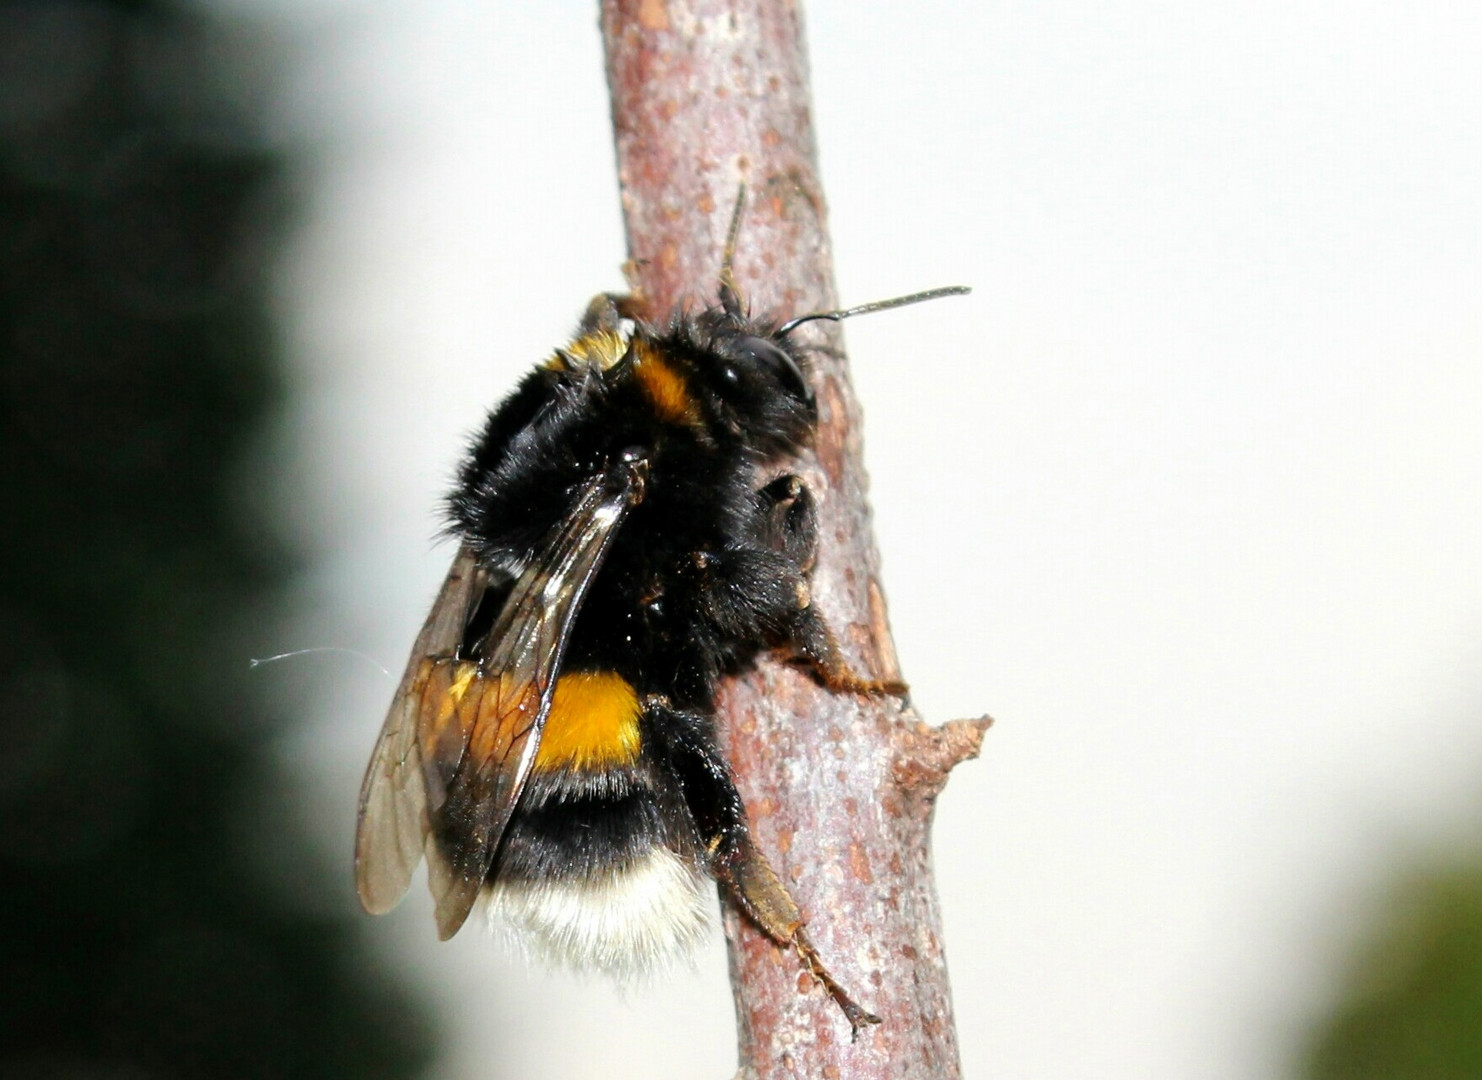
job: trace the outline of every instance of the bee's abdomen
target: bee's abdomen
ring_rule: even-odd
[[[639,703],[630,683],[609,670],[568,673],[560,678],[532,773],[506,833],[487,885],[491,920],[548,960],[579,969],[600,969],[622,976],[648,972],[688,953],[709,929],[713,899],[691,819],[663,770],[644,756]]]
[[[557,680],[550,710],[533,767],[537,773],[549,773],[564,769],[583,774],[631,766],[636,762],[640,748],[639,717],[641,709],[633,686],[621,676],[612,671],[595,670],[566,673]]]
[[[490,922],[548,963],[584,971],[601,971],[620,978],[645,976],[689,955],[710,932],[715,901],[710,879],[696,868],[694,862],[665,847],[652,847],[644,855],[595,873],[571,877],[498,880],[488,888]]]
[[[687,954],[709,931],[714,896],[699,858],[688,815],[663,808],[643,769],[621,768],[599,772],[547,774],[532,781],[509,828],[488,887],[491,921],[513,932],[545,960],[579,969],[599,969],[620,976],[645,974]]]
[[[654,846],[666,846],[670,830],[663,820],[651,791],[636,784],[623,791],[624,778],[605,777],[603,781],[610,784],[610,794],[568,798],[557,795],[531,805],[529,788],[509,826],[493,873],[496,880],[585,877],[619,869],[646,855]]]

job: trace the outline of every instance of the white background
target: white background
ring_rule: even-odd
[[[923,3],[881,5],[815,0],[807,8],[817,123],[842,299],[852,303],[948,282],[974,285],[974,295],[849,324],[887,590],[903,668],[928,719],[995,714],[982,759],[959,770],[940,804],[935,841],[964,1063],[970,1077],[1249,1080],[1290,1075],[1300,1029],[1329,999],[1352,931],[1392,874],[1475,832],[1482,765],[1482,69],[1477,5]],[[306,152],[309,211],[279,288],[298,399],[282,424],[294,478],[276,491],[317,566],[282,645],[349,645],[397,670],[451,552],[433,544],[438,496],[481,413],[567,333],[591,293],[621,286],[622,243],[595,4],[229,0],[233,14],[275,20],[296,44],[278,103],[281,137]],[[442,1077],[725,1077],[734,1069],[732,1018],[719,940],[690,972],[638,993],[539,973],[476,932],[438,946],[420,884],[414,901],[371,927],[449,1013]],[[392,682],[354,658],[318,657],[323,707],[283,755],[300,769],[328,858],[346,859],[358,778]]]

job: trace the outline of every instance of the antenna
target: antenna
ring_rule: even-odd
[[[847,309],[812,313],[799,316],[785,323],[774,332],[776,336],[784,335],[804,323],[817,320],[827,320],[837,322],[852,316],[886,310],[953,295],[963,295],[971,292],[971,288],[964,286],[948,286],[869,303]]]
[[[733,264],[737,240],[747,193],[746,183],[742,181],[739,186],[737,197],[729,224],[719,277],[720,283],[720,298],[722,306],[729,315],[737,317],[741,316],[741,306],[738,289],[733,275]]]

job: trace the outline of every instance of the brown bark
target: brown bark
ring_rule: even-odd
[[[759,844],[804,911],[810,938],[839,981],[884,1021],[852,1042],[845,1018],[796,961],[728,906],[726,920],[737,1003],[742,1072],[757,1079],[798,1076],[840,1078],[955,1077],[960,1071],[929,851],[929,825],[934,801],[954,763],[976,754],[987,720],[930,728],[901,700],[829,693],[796,669],[769,661],[722,691],[723,735]],[[714,302],[729,215],[742,181],[750,190],[735,257],[735,278],[753,311],[782,317],[835,307],[830,253],[813,139],[800,11],[786,0],[603,0],[602,13],[633,288],[648,312],[660,318],[679,304]],[[821,550],[812,592],[857,670],[880,679],[897,676],[861,466],[859,416],[834,323],[812,323],[794,333],[810,346],[821,417],[815,452],[797,467],[819,503]]]

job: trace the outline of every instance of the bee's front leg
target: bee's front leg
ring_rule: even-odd
[[[796,475],[783,475],[771,481],[756,493],[758,550],[732,550],[705,557],[704,576],[710,610],[723,614],[727,630],[743,630],[810,666],[830,691],[869,694],[904,694],[908,687],[899,679],[871,679],[854,671],[841,651],[836,636],[813,603],[810,575],[817,555],[818,531],[815,505],[806,484]]]
[[[833,692],[875,695],[905,695],[909,689],[908,684],[899,679],[873,679],[856,672],[845,657],[831,628],[811,602],[811,596],[800,597],[798,609],[795,613],[789,638],[781,646],[790,648],[795,658],[809,665],[826,688]]]
[[[803,574],[810,573],[816,561],[818,532],[816,509],[811,493],[801,478],[795,475],[787,474],[778,477],[756,492],[758,530],[763,546],[787,556]]]

